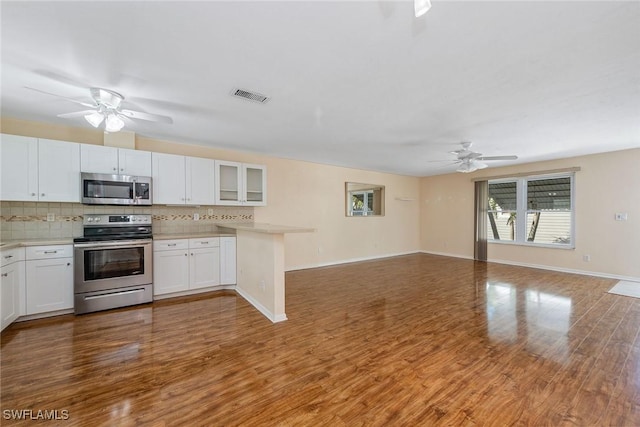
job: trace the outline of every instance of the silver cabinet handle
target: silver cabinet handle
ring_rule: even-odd
[[[114,166],[113,171],[117,171],[117,167],[116,169]]]
[[[3,258],[8,259],[9,259],[13,257],[13,255],[8,255]]]
[[[36,193],[31,193],[31,196],[36,196]]]
[[[4,273],[0,276],[4,277],[8,277],[8,273]]]
[[[188,254],[186,253],[183,255],[188,256]]]
[[[167,244],[167,246],[173,247],[178,245],[174,243],[172,244]]]
[[[120,168],[120,171],[124,171],[124,169],[122,168]]]
[[[45,196],[45,193],[41,193],[41,196]]]
[[[54,251],[45,251],[42,253],[47,254],[56,254],[57,252],[57,250],[52,250]]]

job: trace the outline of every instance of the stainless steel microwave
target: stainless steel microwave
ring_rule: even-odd
[[[152,204],[152,181],[151,177],[132,176],[89,173],[81,173],[81,198],[83,204],[96,205],[130,205],[134,206],[138,205],[143,206]]]

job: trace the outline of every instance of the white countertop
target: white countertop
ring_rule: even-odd
[[[297,233],[316,232],[314,228],[280,225],[264,223],[226,223],[224,224],[216,224],[220,228],[226,228],[244,231],[256,232],[257,233],[274,234]]]
[[[233,233],[215,232],[199,232],[193,233],[186,232],[182,233],[153,234],[153,240],[161,240],[184,239],[200,238],[219,237],[233,237],[237,236]]]
[[[21,239],[2,241],[0,244],[0,249],[10,249],[18,247],[34,246],[57,245],[64,245],[73,244],[73,238],[37,238],[33,239]]]

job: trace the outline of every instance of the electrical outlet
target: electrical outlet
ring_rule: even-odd
[[[263,280],[261,280],[258,284],[260,290],[264,291],[265,289],[265,281]]]
[[[583,261],[586,262],[590,262],[591,258],[590,255],[583,255]]]
[[[615,220],[618,221],[626,221],[628,218],[628,214],[626,213],[616,213],[615,216]]]
[[[199,214],[198,213],[194,213],[193,215],[193,219],[194,221],[198,221],[200,218]]]
[[[207,214],[210,216],[212,216],[214,212],[214,210],[210,208],[210,209],[207,210]]]
[[[55,214],[53,213],[47,213],[47,221],[50,222],[56,221],[55,220]]]

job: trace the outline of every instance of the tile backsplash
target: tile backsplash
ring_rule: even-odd
[[[4,241],[20,239],[43,238],[69,238],[83,236],[82,223],[83,215],[88,213],[103,214],[152,214],[153,222],[153,233],[158,234],[200,232],[213,232],[217,230],[216,224],[227,222],[254,222],[254,207],[248,207],[204,206],[192,207],[172,206],[130,207],[104,206],[90,206],[76,203],[18,202],[4,201],[0,203],[0,240]],[[193,220],[194,214],[199,214],[199,220]],[[47,215],[53,216],[53,221],[47,221]]]

